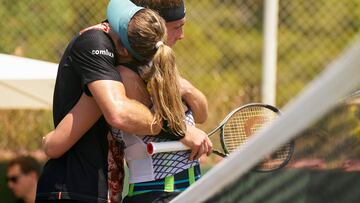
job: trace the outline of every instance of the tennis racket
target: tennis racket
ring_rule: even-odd
[[[213,153],[214,153],[222,157],[226,157],[244,143],[260,129],[268,125],[280,115],[280,112],[277,108],[270,105],[258,103],[252,103],[237,108],[230,112],[220,124],[207,135],[213,140]],[[289,162],[293,153],[295,143],[292,141],[287,143],[268,156],[264,158],[264,160],[254,168],[255,171],[264,172],[274,171],[283,167]],[[190,149],[179,141],[171,141],[169,142],[154,142],[148,143],[147,148],[149,154],[153,154],[163,152],[187,150]]]

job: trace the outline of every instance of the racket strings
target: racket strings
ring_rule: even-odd
[[[224,126],[223,135],[224,143],[228,153],[235,151],[238,147],[245,143],[249,138],[251,136],[261,129],[267,126],[280,115],[272,110],[262,106],[252,106],[250,107],[241,109],[228,118],[226,125]],[[258,165],[257,169],[265,171],[275,169],[281,167],[281,165],[287,161],[291,153],[292,148],[290,143],[283,146],[270,155],[264,158],[264,160]]]
[[[224,127],[223,134],[224,142],[229,153],[234,151],[241,145],[246,142],[248,138],[259,130],[267,125],[277,117],[277,113],[274,112],[266,108],[254,106],[252,107],[241,109],[233,114],[229,119]]]

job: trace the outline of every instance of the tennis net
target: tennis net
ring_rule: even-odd
[[[321,122],[340,123],[345,119],[342,113],[351,114],[353,108],[343,102],[339,105],[345,96],[359,88],[360,80],[360,40],[355,42],[337,59],[333,62],[314,80],[305,88],[303,92],[282,109],[283,114],[273,123],[259,132],[235,152],[215,166],[187,190],[173,200],[172,203],[189,202],[325,202],[355,202],[360,200],[360,196],[356,190],[360,183],[360,172],[344,173],[349,169],[345,164],[351,164],[351,158],[360,158],[360,152],[354,144],[359,143],[359,136],[356,136],[356,128],[360,133],[359,124],[359,111],[355,112],[355,122],[341,126],[342,131],[350,126],[355,130],[352,136],[334,136],[329,132],[320,128]],[[278,147],[297,136],[297,142],[295,155],[302,158],[312,158],[304,162],[303,166],[314,164],[311,170],[295,169],[300,167],[302,162],[293,163],[285,170],[264,174],[248,173],[264,157]],[[311,196],[299,195],[311,191]],[[340,161],[343,161],[341,171],[338,166]]]

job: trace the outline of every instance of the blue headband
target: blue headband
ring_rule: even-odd
[[[107,8],[107,18],[111,27],[119,36],[124,47],[129,51],[132,56],[138,60],[142,61],[144,57],[142,57],[133,50],[130,45],[128,38],[128,27],[129,23],[132,18],[139,10],[143,9],[143,7],[139,7],[134,4],[129,0],[110,0],[110,1]]]

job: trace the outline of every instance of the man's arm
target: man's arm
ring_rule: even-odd
[[[158,135],[161,129],[161,124],[154,123],[154,117],[148,108],[136,100],[130,99],[125,95],[125,91],[123,83],[111,80],[98,80],[88,84],[88,87],[93,96],[93,98],[83,94],[76,104],[57,126],[55,130],[46,135],[43,140],[43,147],[46,154],[51,158],[57,158],[61,156],[73,146],[95,123],[99,119],[102,114],[108,123],[115,128],[121,129],[124,131],[140,135]]]
[[[156,123],[152,113],[148,108],[139,102],[128,98],[125,93],[124,85],[120,82],[109,80],[98,80],[88,84],[88,87],[106,120],[112,127],[120,129],[127,132],[133,133],[139,135],[156,135],[160,133],[162,123]]]
[[[154,124],[152,114],[148,108],[135,100],[130,99],[126,97],[122,83],[108,80],[99,80],[89,84],[89,88],[92,93],[94,98],[82,94],[79,100],[76,104],[57,126],[55,130],[52,131],[43,138],[43,147],[46,154],[51,158],[57,158],[61,156],[73,146],[95,123],[100,117],[103,114],[108,123],[112,126],[134,134],[143,135],[155,135],[159,134],[161,128],[161,124]],[[119,88],[118,90],[108,87],[113,85]],[[100,101],[102,108],[97,104],[96,100]]]
[[[181,94],[183,99],[192,111],[196,123],[203,123],[206,121],[208,114],[208,105],[207,100],[204,94],[192,85],[190,82],[183,78],[180,78],[180,88]]]

